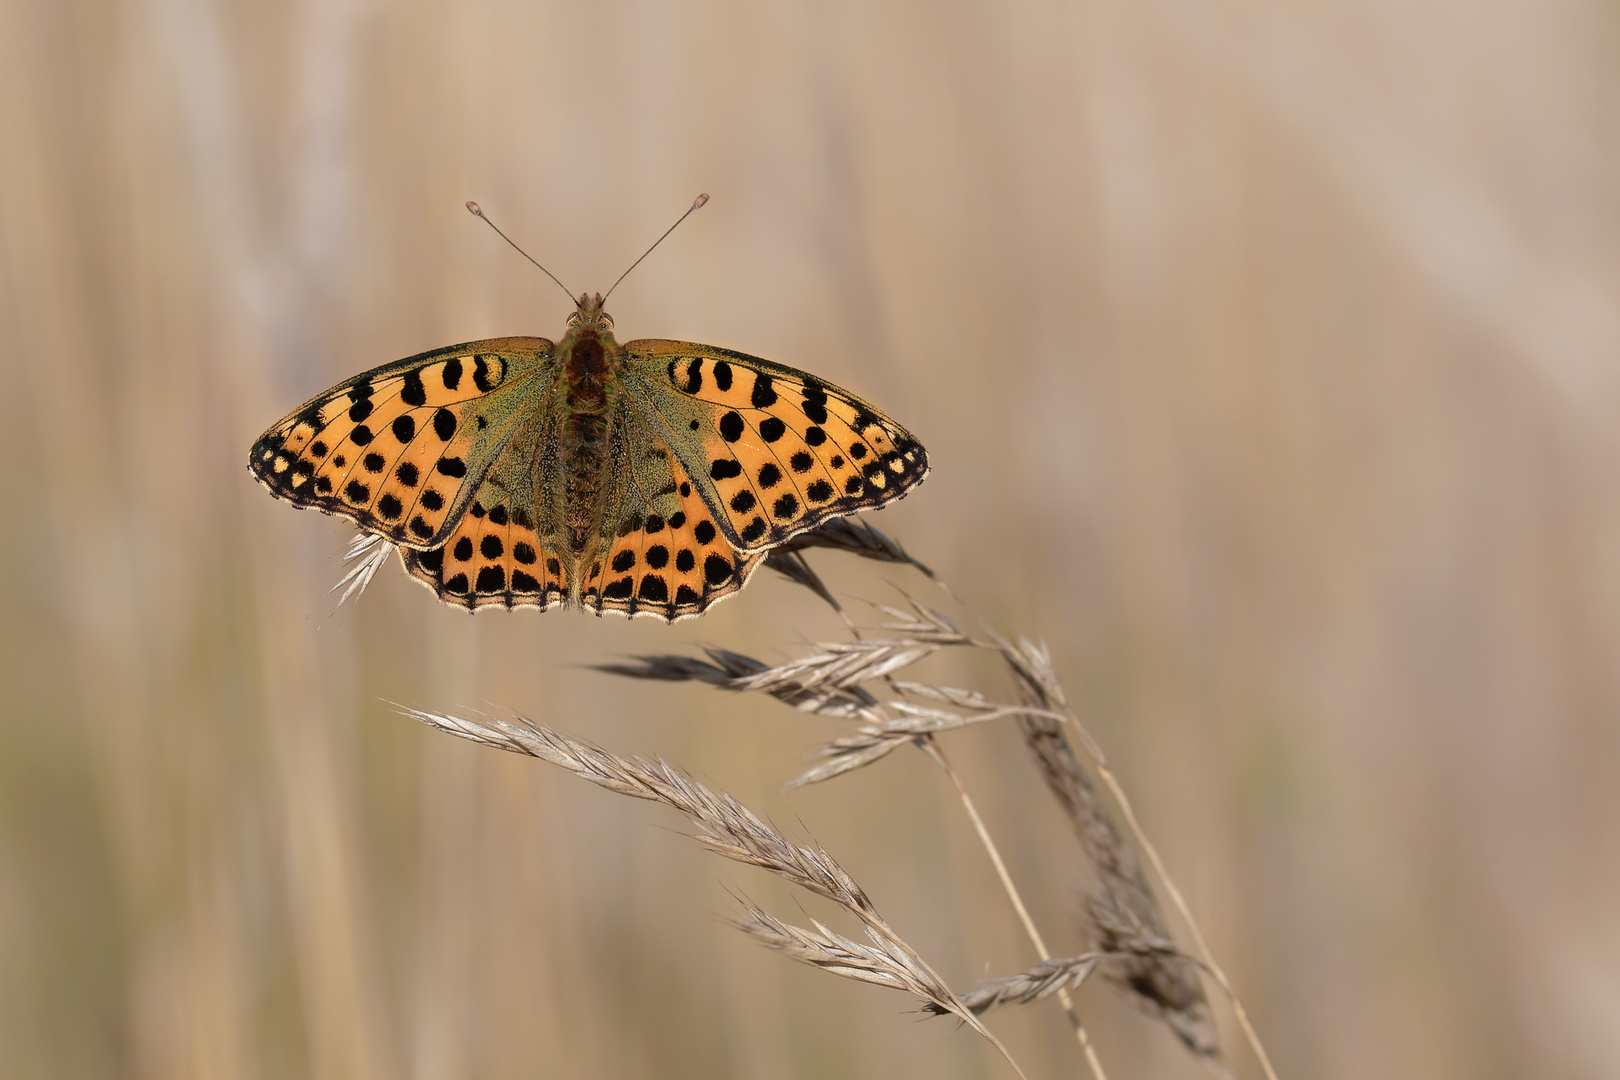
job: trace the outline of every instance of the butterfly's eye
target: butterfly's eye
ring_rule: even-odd
[[[611,329],[614,325],[611,316],[610,316],[604,312],[598,316],[600,322],[605,329]]]

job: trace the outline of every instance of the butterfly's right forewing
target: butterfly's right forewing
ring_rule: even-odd
[[[519,425],[522,401],[552,375],[553,344],[542,338],[505,338],[478,341],[425,353],[361,374],[310,401],[259,437],[250,452],[249,469],[275,496],[333,513],[408,547],[424,550],[443,544],[471,500],[471,493]]]

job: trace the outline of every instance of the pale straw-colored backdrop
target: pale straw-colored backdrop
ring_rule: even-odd
[[[461,208],[472,197],[575,290],[602,289],[702,190],[714,196],[612,299],[621,334],[709,341],[810,369],[883,405],[929,446],[933,478],[876,519],[998,625],[1044,639],[1287,1077],[1615,1077],[1620,1059],[1620,14],[1597,0],[825,2],[2,0],[0,31],[0,1075],[13,1078],[992,1077],[1011,1073],[959,1024],[919,1019],[904,996],[791,966],[723,925],[736,889],[803,921],[784,887],[703,854],[669,811],[616,798],[546,766],[428,732],[390,706],[511,708],[626,752],[658,752],[837,854],[897,927],[959,988],[1035,961],[942,777],[911,751],[821,789],[778,791],[835,723],[698,687],[613,681],[584,665],[712,642],[778,661],[840,630],[812,598],[768,573],[702,620],[674,627],[560,613],[456,613],[388,567],[357,605],[333,611],[347,526],[271,500],[243,467],[253,437],[308,396],[361,369],[451,342],[498,334],[561,335],[568,300]],[[1012,730],[989,728],[948,741],[1055,950],[1080,951],[1085,865]],[[1094,985],[1078,998],[1110,1077],[1204,1076],[1161,1027]],[[990,1021],[1033,1076],[1078,1076],[1082,1063],[1057,1009],[1042,1004]],[[813,557],[843,596],[889,600],[924,583],[828,554]],[[945,664],[933,675],[1006,695],[995,669]],[[1257,1075],[1221,1008],[1222,1034],[1238,1076]]]

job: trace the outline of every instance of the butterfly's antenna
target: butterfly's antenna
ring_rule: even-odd
[[[709,198],[708,194],[704,193],[698,196],[686,212],[639,258],[614,283],[603,300],[604,304],[618,284],[666,238],[677,227],[693,212],[705,205]]]
[[[473,215],[483,220],[504,240],[524,257],[543,272],[562,288],[569,297],[570,301],[575,301],[574,295],[548,270],[530,256],[494,224],[483,212],[478,204],[473,201],[468,201],[465,206]]]

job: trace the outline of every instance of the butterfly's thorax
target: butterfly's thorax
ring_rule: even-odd
[[[622,352],[598,309],[575,320],[559,347],[568,417],[559,430],[564,481],[562,514],[568,549],[576,556],[584,554],[601,527],[603,494],[608,485],[611,437],[610,427],[618,386],[615,376]]]

